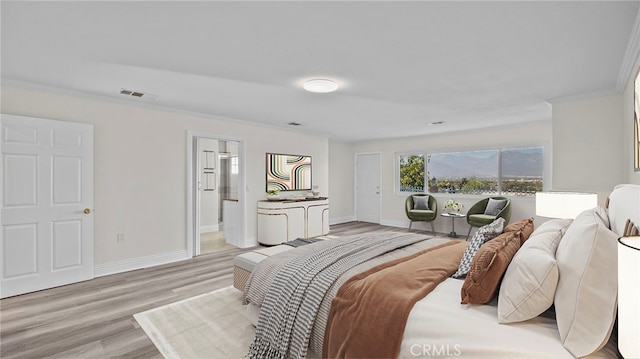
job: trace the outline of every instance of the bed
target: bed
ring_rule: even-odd
[[[244,298],[251,321],[258,327],[249,357],[393,357],[406,358],[458,356],[484,358],[614,358],[618,356],[613,332],[617,308],[616,240],[631,223],[640,223],[640,185],[619,185],[611,192],[607,209],[597,208],[583,213],[574,220],[550,220],[535,229],[527,227],[527,219],[499,228],[505,232],[485,243],[470,261],[466,279],[451,278],[471,247],[465,242],[402,232],[379,232],[315,243],[273,256],[258,265],[247,282]],[[499,279],[498,288],[486,289],[474,270],[489,278],[491,270],[479,260],[491,244],[500,243],[501,249],[491,259],[491,267],[504,260],[504,269],[493,276]],[[361,258],[338,271],[344,260],[329,260],[330,254],[339,257],[349,251],[360,254],[355,245],[362,241],[369,243],[364,250],[370,252],[371,258]],[[406,288],[422,293],[429,286],[427,293],[408,304],[396,296]],[[301,266],[314,261],[325,261],[334,278]],[[434,272],[443,272],[432,282],[420,282],[426,269],[418,266],[434,267]],[[264,343],[264,337],[270,337],[275,332],[287,332],[280,343]],[[488,290],[486,303],[479,304],[474,289]],[[384,274],[398,266],[415,272]],[[513,246],[511,258],[499,258],[508,252],[507,243]],[[409,284],[398,284],[400,277],[409,277]],[[337,242],[349,242],[348,246],[336,249]],[[298,278],[309,277],[309,281],[294,282]],[[317,302],[315,310],[305,308],[308,302],[311,307]],[[282,308],[292,302],[293,308]],[[452,257],[436,264],[443,257]]]

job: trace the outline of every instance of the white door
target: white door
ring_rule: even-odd
[[[381,179],[380,154],[375,153],[373,154],[356,154],[356,217],[358,221],[376,223],[380,223],[380,191]]]
[[[81,281],[93,278],[94,269],[93,236],[93,129],[92,125],[7,115],[2,115],[1,121],[2,185],[0,247],[0,297],[6,297]]]

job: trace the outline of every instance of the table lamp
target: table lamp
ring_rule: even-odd
[[[536,215],[542,217],[569,219],[575,219],[579,214],[585,210],[593,208],[597,206],[597,194],[593,193],[559,192],[536,192]]]

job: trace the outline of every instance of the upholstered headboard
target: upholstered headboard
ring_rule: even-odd
[[[630,220],[636,227],[640,225],[640,185],[628,184],[622,184],[615,187],[609,197],[608,212],[611,230],[621,236],[625,234],[625,229],[627,225],[627,220]]]

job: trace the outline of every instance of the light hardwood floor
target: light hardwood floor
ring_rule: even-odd
[[[102,277],[88,281],[0,300],[0,358],[161,358],[160,354],[133,318],[133,314],[210,291],[232,285],[232,261],[235,256],[251,249],[226,250],[175,263]],[[332,225],[330,234],[342,236],[387,228],[393,230],[401,229],[360,222]]]
[[[224,232],[220,231],[214,232],[205,232],[200,234],[200,252],[202,255],[219,251],[233,249],[238,248],[226,242],[226,238],[224,236]]]

